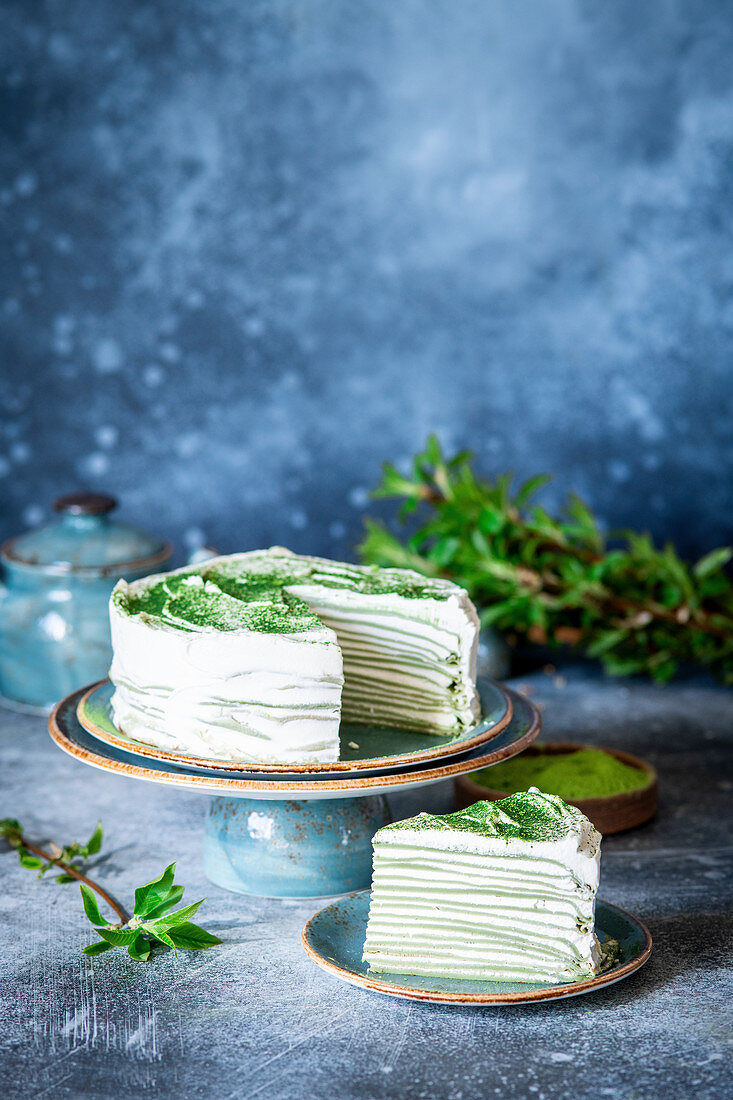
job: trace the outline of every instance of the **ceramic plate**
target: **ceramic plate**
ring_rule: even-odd
[[[302,934],[302,942],[306,952],[317,964],[344,981],[388,995],[422,1001],[472,1005],[518,1004],[574,997],[613,984],[628,976],[643,965],[651,955],[652,941],[649,932],[639,920],[614,905],[598,900],[596,904],[596,933],[602,942],[609,938],[617,940],[621,950],[621,961],[610,970],[594,978],[564,985],[485,982],[481,981],[423,977],[395,974],[373,976],[361,957],[365,938],[370,892],[362,891],[340,899],[317,912],[307,923]]]
[[[393,770],[318,775],[281,773],[275,774],[198,769],[152,760],[103,743],[83,728],[77,717],[78,703],[89,688],[83,688],[58,703],[49,719],[49,730],[52,737],[65,752],[94,767],[148,781],[169,784],[205,793],[266,799],[285,799],[351,797],[362,794],[385,794],[392,791],[434,783],[465,772],[490,766],[517,754],[538,737],[541,726],[540,714],[531,702],[517,693],[506,689],[513,705],[513,715],[509,725],[485,745],[448,760],[409,765]]]
[[[78,718],[84,728],[103,743],[150,759],[208,771],[215,770],[246,773],[328,774],[397,768],[430,760],[441,759],[462,753],[495,737],[509,724],[512,716],[512,705],[506,692],[493,681],[484,678],[478,682],[483,718],[479,724],[458,735],[434,736],[393,728],[369,727],[341,724],[339,761],[327,764],[269,764],[211,759],[166,750],[137,741],[121,731],[114,725],[110,702],[114,687],[108,680],[95,685],[84,694],[78,703]]]

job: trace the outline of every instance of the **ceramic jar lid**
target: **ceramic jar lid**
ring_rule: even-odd
[[[170,544],[137,528],[110,518],[117,505],[115,497],[93,492],[79,492],[59,497],[53,504],[60,517],[48,524],[6,541],[0,550],[0,556],[5,563],[55,573],[118,574],[136,572],[151,572],[168,561],[172,552]]]

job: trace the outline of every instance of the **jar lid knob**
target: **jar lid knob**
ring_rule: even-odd
[[[100,515],[108,513],[117,507],[117,500],[113,497],[105,494],[86,491],[82,491],[61,496],[54,501],[54,509],[59,512],[72,515]]]

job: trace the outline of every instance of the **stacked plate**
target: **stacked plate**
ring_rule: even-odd
[[[343,725],[339,762],[327,764],[282,765],[207,759],[165,750],[135,741],[113,725],[111,711],[112,686],[107,680],[70,695],[58,705],[50,720],[51,735],[63,750],[93,766],[156,782],[170,783],[194,789],[264,798],[329,798],[381,793],[430,783],[478,769],[515,755],[536,739],[541,725],[537,709],[520,694],[489,680],[479,680],[483,718],[478,725],[453,737],[435,737],[398,729]]]

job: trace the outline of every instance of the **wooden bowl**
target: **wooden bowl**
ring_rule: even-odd
[[[656,814],[658,798],[658,778],[655,769],[646,761],[629,753],[600,746],[563,742],[549,742],[529,747],[523,752],[528,755],[569,753],[586,748],[601,748],[624,763],[642,770],[650,777],[650,782],[642,788],[609,796],[578,800],[566,799],[568,803],[580,809],[590,820],[602,835],[606,835],[633,828],[651,819]],[[457,776],[454,782],[456,809],[462,809],[480,800],[499,800],[508,796],[508,792],[499,791],[476,783],[469,774]]]

